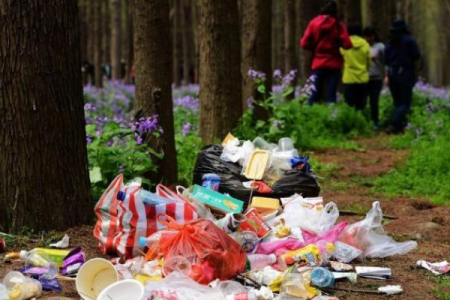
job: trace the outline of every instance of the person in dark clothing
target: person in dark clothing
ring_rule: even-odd
[[[90,61],[85,60],[82,65],[82,72],[84,84],[89,84],[94,85],[95,76],[95,70],[94,65],[89,62]]]
[[[371,27],[366,27],[363,31],[363,35],[367,41],[370,45],[372,63],[369,69],[369,73],[368,94],[370,102],[371,116],[373,123],[373,129],[378,131],[379,127],[379,100],[380,96],[383,86],[383,80],[385,76],[385,60],[384,58],[385,46],[380,40],[375,28]]]
[[[393,133],[398,133],[402,132],[406,124],[406,116],[410,111],[412,103],[413,89],[417,79],[415,72],[415,62],[419,60],[421,56],[419,48],[415,40],[411,35],[405,21],[398,19],[393,22],[390,31],[390,42],[386,45],[385,56],[387,70],[387,74],[389,82],[389,88],[394,101],[394,113],[391,125],[386,132]]]
[[[340,79],[343,65],[343,58],[340,52],[340,48],[349,49],[353,47],[346,27],[343,22],[338,19],[338,9],[336,1],[331,0],[327,0],[322,8],[320,15],[313,19],[309,24],[301,40],[301,47],[312,52],[313,58],[311,67],[313,76],[315,76],[315,88],[309,100],[309,104],[313,104],[319,100],[320,94],[325,81],[327,82],[327,101],[330,103],[335,103],[337,98],[336,94]]]

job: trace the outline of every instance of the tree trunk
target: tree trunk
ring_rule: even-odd
[[[361,0],[344,0],[344,8],[345,20],[346,24],[355,23],[363,24],[362,23],[362,17]]]
[[[179,21],[179,13],[180,7],[179,0],[173,0],[173,6],[171,16],[172,14],[172,25],[173,23],[172,29],[173,47],[172,51],[173,59],[173,82],[176,88],[181,85],[180,72],[179,49],[179,28],[180,30]]]
[[[81,75],[79,28],[76,1],[60,0],[36,1],[27,1],[3,0],[0,6],[0,68],[1,72],[0,87],[0,139],[2,143],[0,155],[0,231],[16,232],[25,227],[31,228],[37,232],[44,230],[63,230],[69,227],[92,221],[92,200],[90,194]]]
[[[285,0],[285,25],[284,30],[285,30],[284,34],[285,38],[285,71],[286,73],[292,70],[297,70],[295,51],[295,24],[296,26],[295,5],[294,0]],[[297,81],[297,77],[292,81],[292,86],[295,88]],[[288,96],[288,99],[292,99],[295,97],[295,93],[293,93]]]
[[[122,0],[112,0],[112,22],[111,26],[112,30],[111,53],[112,77],[114,80],[122,79],[123,74],[121,68],[121,4]],[[132,40],[132,37],[129,38]]]
[[[198,83],[199,71],[199,52],[198,31],[198,7],[197,0],[192,0],[193,2],[191,6],[192,22],[191,27],[192,25],[192,32],[194,44],[194,50],[192,54],[193,54],[194,58],[194,66],[193,83]]]
[[[286,71],[284,69],[284,18],[283,1],[273,1],[273,7],[272,38],[272,68],[281,70],[282,72]]]
[[[102,88],[103,84],[102,60],[102,19],[102,1],[98,0],[92,4],[94,7],[94,13],[95,17],[94,22],[94,62],[95,72],[94,76],[95,78],[94,82],[96,87]]]
[[[138,115],[141,117],[147,117],[157,114],[163,130],[163,135],[155,144],[156,150],[164,152],[164,158],[160,164],[159,175],[164,182],[171,183],[177,183],[177,164],[174,135],[173,104],[172,104],[171,81],[172,58],[169,49],[171,49],[170,28],[169,12],[170,8],[169,4],[167,0],[135,0],[135,30],[136,86],[136,102]]]
[[[80,33],[80,47],[81,51],[80,53],[82,62],[86,60],[88,55],[87,50],[87,2],[83,0],[79,0],[79,11]]]
[[[250,68],[257,70],[266,74],[266,87],[267,91],[266,96],[268,96],[272,87],[272,40],[271,33],[272,23],[271,16],[272,0],[248,0],[242,7],[242,57],[241,70],[243,78],[243,110],[247,109],[247,102],[251,97],[255,100],[261,100],[261,94],[257,92],[253,79],[247,75]],[[254,115],[257,120],[267,120],[269,116],[268,111],[255,103]]]
[[[111,24],[110,19],[111,21],[110,14],[110,0],[104,0],[103,7],[103,15],[102,13],[103,18],[102,22],[103,30],[103,62],[105,66],[110,65],[111,61],[111,30],[110,28]]]
[[[87,30],[88,44],[87,46],[88,50],[87,60],[91,63],[93,63],[94,59],[95,37],[95,33],[94,29],[95,25],[95,5],[91,2],[88,0],[85,1],[88,12],[87,23]]]
[[[125,10],[126,22],[126,32],[125,36],[127,48],[126,46],[126,66],[125,83],[129,84],[133,83],[131,78],[134,61],[134,38],[133,40],[134,32],[133,24],[134,16],[134,0],[126,0]]]
[[[190,79],[190,70],[191,66],[190,59],[190,45],[189,41],[192,40],[188,24],[191,24],[190,15],[190,7],[189,2],[191,1],[185,0],[181,0],[180,15],[181,26],[182,34],[182,41],[183,63],[183,84],[189,84],[191,80]]]
[[[201,88],[199,97],[200,101],[200,136],[205,144],[215,142],[223,137],[235,127],[242,113],[242,94],[240,64],[240,45],[237,1],[231,0],[212,1],[208,0],[200,0],[200,22],[199,31],[200,53],[200,84]]]

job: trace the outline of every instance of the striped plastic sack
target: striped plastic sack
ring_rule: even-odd
[[[129,259],[141,254],[145,248],[139,245],[139,241],[141,237],[147,237],[158,231],[167,229],[166,225],[157,221],[157,215],[162,214],[166,214],[173,218],[179,223],[183,224],[186,222],[197,219],[197,213],[190,205],[183,201],[170,201],[155,205],[144,203],[139,194],[140,188],[135,186],[125,187],[126,198],[118,204],[119,229],[119,233],[114,240],[114,245],[119,256],[123,259]],[[155,201],[161,201],[161,198],[155,194]]]
[[[118,213],[117,209],[119,201],[118,202],[117,196],[118,192],[123,188],[123,175],[119,174],[113,181],[105,191],[95,206],[94,211],[97,217],[97,221],[94,230],[94,237],[99,241],[98,247],[101,252],[105,254],[115,254],[114,239],[118,233]]]

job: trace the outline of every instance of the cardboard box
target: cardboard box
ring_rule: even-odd
[[[217,209],[229,213],[241,213],[242,211],[244,202],[231,197],[205,188],[197,185],[195,185],[192,195],[194,197],[199,201]]]
[[[250,207],[255,208],[260,214],[263,213],[273,212],[275,210],[280,210],[281,208],[280,203],[278,199],[261,197],[253,197],[252,200]]]

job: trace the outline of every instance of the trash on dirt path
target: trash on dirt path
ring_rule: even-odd
[[[53,244],[48,245],[51,247],[53,247],[63,249],[69,248],[69,237],[66,233],[63,238],[60,241]]]
[[[416,264],[418,266],[426,269],[430,271],[435,275],[442,275],[447,273],[450,272],[450,264],[446,261],[439,262],[435,263],[431,263],[423,260],[419,260]]]
[[[119,279],[118,273],[113,265],[108,261],[104,259],[99,258],[95,258],[86,262],[80,269],[77,275],[76,280],[76,288],[80,296],[85,300],[96,300],[97,298],[103,290],[112,284],[118,281]]]
[[[335,271],[340,272],[353,271],[354,269],[352,265],[346,264],[344,263],[331,261],[330,264],[331,269]],[[335,257],[335,254],[332,255]]]
[[[24,300],[40,296],[42,292],[42,287],[41,283],[37,280],[26,277],[19,272],[13,271],[7,274],[2,282],[8,291],[8,299],[13,300]]]
[[[402,287],[399,285],[390,285],[386,286],[380,287],[379,286],[378,291],[387,295],[390,295],[401,294],[403,291]]]
[[[113,284],[104,289],[97,298],[97,300],[125,299],[130,300],[141,300],[144,294],[144,288],[143,284],[136,280],[129,279],[127,280],[120,281]]]
[[[364,267],[358,266],[354,268],[358,276],[367,278],[384,280],[390,278],[392,275],[391,269],[389,268],[375,267]]]
[[[74,249],[65,257],[61,271],[62,276],[63,275],[69,275],[76,274],[84,263],[85,263],[85,255],[81,247],[78,247]]]
[[[54,262],[58,267],[62,267],[64,259],[70,252],[70,250],[49,249],[43,248],[36,248],[29,251],[24,250],[20,251],[19,257],[24,261],[29,260],[32,265],[39,267],[44,267],[49,264],[47,263]]]
[[[336,280],[345,279],[349,280],[353,284],[357,282],[357,273],[353,272],[334,272],[332,273],[335,279]]]

